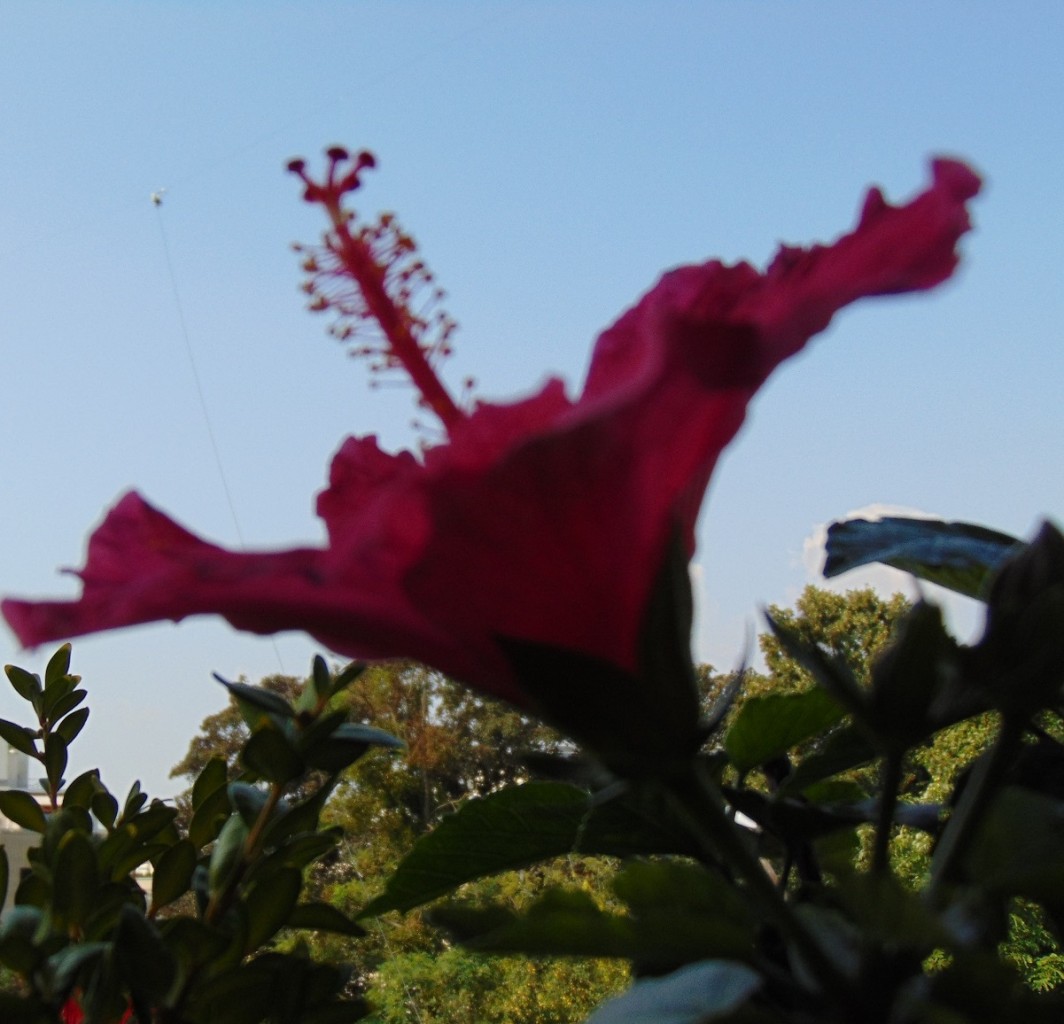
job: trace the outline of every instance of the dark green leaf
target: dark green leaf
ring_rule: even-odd
[[[790,794],[797,794],[810,785],[870,762],[877,757],[877,751],[863,731],[851,725],[841,728],[829,736],[820,750],[806,758],[799,764],[794,773],[785,780],[782,790]]]
[[[141,789],[139,780],[133,781],[133,783],[127,795],[122,811],[120,821],[123,823],[130,821],[141,809],[147,801],[147,796]]]
[[[256,712],[251,716],[256,723],[262,718],[260,712],[276,715],[286,718],[294,717],[294,711],[287,701],[276,693],[259,686],[254,686],[242,683],[230,683],[216,674],[215,678],[222,683],[236,700],[242,711],[247,710]],[[249,720],[249,727],[255,728]]]
[[[302,833],[312,833],[317,829],[321,811],[335,784],[325,784],[304,800],[298,803],[289,805],[282,801],[277,813],[270,822],[264,837],[267,846],[278,846],[284,838]]]
[[[19,751],[33,757],[37,752],[35,742],[35,733],[8,720],[0,719],[0,740]]]
[[[210,892],[214,894],[224,888],[241,859],[248,834],[248,828],[238,815],[233,815],[225,824],[219,834],[210,858],[209,869],[209,880]]]
[[[2,908],[6,899],[10,877],[10,868],[5,846],[0,845],[0,908]]]
[[[118,803],[114,796],[104,789],[100,789],[91,796],[90,805],[92,812],[104,827],[109,830],[113,828],[118,812]]]
[[[249,829],[255,825],[263,808],[268,800],[268,793],[261,788],[242,782],[237,781],[229,784],[228,790],[231,807],[240,814]]]
[[[1014,537],[971,523],[890,517],[876,521],[850,520],[833,523],[829,528],[824,576],[830,578],[857,567],[874,562],[886,564],[970,597],[981,598],[989,578],[996,569],[1022,543]]]
[[[55,733],[61,737],[68,746],[73,742],[84,726],[90,714],[90,709],[84,708],[69,715],[61,721],[55,729]]]
[[[289,916],[287,927],[297,929],[303,929],[340,934],[357,937],[367,934],[363,928],[335,907],[329,904],[316,902],[300,904],[294,907]]]
[[[224,764],[222,784],[210,793],[201,796],[189,826],[189,838],[197,849],[201,849],[215,840],[219,832],[231,814],[231,806],[227,786],[224,781]]]
[[[265,727],[256,732],[248,741],[241,753],[241,761],[251,771],[260,777],[283,785],[299,777],[305,770],[303,759],[281,732],[275,728]]]
[[[43,691],[40,679],[37,675],[32,674],[18,666],[10,664],[5,666],[5,672],[12,686],[23,699],[32,702],[38,701]]]
[[[730,761],[741,772],[746,772],[784,754],[792,748],[816,736],[842,719],[845,713],[836,700],[823,689],[817,688],[802,693],[772,694],[748,699],[741,707],[727,733],[724,745]]]
[[[45,684],[50,687],[61,678],[68,675],[70,666],[72,648],[70,643],[65,643],[58,648],[49,659],[45,671]]]
[[[435,830],[422,837],[392,875],[382,896],[371,902],[359,916],[372,916],[391,910],[408,910],[454,890],[463,883],[501,871],[520,868],[551,857],[574,853],[622,856],[659,853],[692,853],[688,838],[656,820],[647,810],[632,802],[613,800],[592,807],[586,792],[568,784],[551,782],[535,782],[507,788],[464,804],[458,812],[443,819]]]
[[[397,750],[405,746],[402,742],[383,730],[364,725],[345,723],[332,731],[330,735],[306,747],[304,751],[306,766],[329,772],[338,772],[354,763],[372,746],[381,746]]]
[[[59,844],[53,869],[52,888],[52,911],[61,927],[81,927],[92,910],[99,878],[95,849],[87,836],[81,832],[72,830],[65,834]]]
[[[967,862],[972,876],[981,886],[1009,895],[1017,895],[1044,902],[1059,912],[1064,912],[1064,806],[1059,800],[1020,787],[1006,787],[996,798],[971,848]]]
[[[15,790],[0,792],[0,813],[16,824],[28,830],[40,833],[44,833],[46,826],[46,819],[43,811],[39,804],[27,793]]]
[[[245,941],[245,948],[248,953],[267,943],[286,923],[298,899],[302,886],[301,872],[294,868],[281,868],[262,881],[249,887],[244,900],[248,919],[248,929]]]
[[[167,992],[174,978],[176,966],[174,958],[152,923],[132,907],[128,905],[122,909],[114,941],[114,961],[119,975],[134,994],[153,1001],[160,1000]]]
[[[57,722],[81,704],[87,698],[87,691],[80,689],[76,689],[54,703],[49,709],[48,714],[50,721]]]
[[[211,796],[221,787],[225,786],[227,781],[227,766],[225,760],[220,757],[213,757],[207,763],[194,781],[192,789],[192,806],[194,810],[198,809],[205,799]]]
[[[63,807],[80,807],[87,810],[91,808],[92,795],[104,789],[99,779],[99,772],[96,768],[83,773],[74,779],[66,788],[63,795]]]
[[[157,838],[162,831],[173,822],[178,813],[176,809],[155,798],[150,806],[131,817],[124,817],[125,824],[132,827],[137,838],[142,841]]]
[[[48,685],[44,690],[42,705],[45,718],[52,723],[56,721],[83,701],[87,691],[75,689],[79,680],[77,676],[63,676],[53,684]]]
[[[713,960],[686,966],[665,977],[637,981],[627,992],[605,1003],[587,1020],[586,1024],[704,1024],[725,1019],[745,1003],[761,986],[760,975],[743,964],[725,960]]]
[[[183,895],[189,888],[197,860],[197,848],[187,839],[181,839],[163,853],[154,867],[152,883],[152,908],[158,909],[167,905]]]
[[[68,755],[67,744],[63,737],[55,733],[48,733],[44,739],[44,764],[48,780],[53,788],[59,790],[68,761]]]

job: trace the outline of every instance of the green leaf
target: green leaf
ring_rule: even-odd
[[[282,718],[293,718],[296,712],[287,701],[276,693],[259,686],[254,686],[243,683],[230,683],[216,673],[214,678],[228,690],[235,700],[249,728],[253,731],[274,715]]]
[[[743,964],[725,960],[713,960],[686,966],[663,978],[639,980],[624,994],[608,1001],[587,1019],[586,1024],[704,1024],[725,1019],[744,1004],[761,986],[760,975]]]
[[[855,726],[847,725],[830,735],[819,750],[802,761],[791,776],[784,781],[781,791],[790,794],[798,794],[807,787],[870,762],[878,756],[878,752],[864,732]]]
[[[60,679],[68,675],[70,666],[72,648],[70,642],[60,646],[49,659],[45,671],[45,686],[52,686]]]
[[[154,867],[152,882],[152,905],[153,911],[171,903],[189,890],[192,874],[197,864],[197,849],[189,839],[181,839],[163,853]]]
[[[460,905],[445,905],[428,912],[432,924],[451,930],[463,945],[478,951],[508,954],[543,955],[561,955],[626,958],[630,956],[635,945],[631,919],[602,911],[588,894],[582,891],[551,888],[537,899],[520,917],[500,905],[483,908]]]
[[[118,803],[114,796],[105,789],[100,789],[91,796],[90,805],[92,812],[100,823],[109,831],[113,828],[118,812]]]
[[[53,723],[57,722],[81,704],[87,698],[87,691],[82,689],[76,689],[55,702],[48,711],[49,720]]]
[[[223,773],[222,784],[207,795],[202,795],[189,824],[189,838],[197,849],[201,849],[216,839],[219,832],[231,815],[231,806],[227,787]]]
[[[94,847],[87,836],[81,832],[72,830],[65,834],[59,844],[52,874],[52,911],[61,928],[80,927],[91,913],[99,881],[99,874]]]
[[[56,791],[60,788],[68,761],[68,755],[67,744],[63,737],[55,733],[45,734],[44,743],[44,765],[49,783]]]
[[[270,874],[268,878],[249,887],[244,900],[248,919],[248,929],[245,941],[245,951],[249,953],[267,943],[286,923],[298,899],[302,886],[301,872],[294,868],[281,868]]]
[[[192,808],[197,811],[203,801],[214,794],[219,788],[226,785],[228,777],[227,765],[224,759],[220,757],[213,757],[204,767],[199,774],[193,784],[192,791]]]
[[[37,675],[32,674],[18,666],[7,664],[5,668],[5,672],[12,686],[23,699],[35,703],[40,697],[43,691],[40,679]]]
[[[355,937],[367,934],[362,927],[331,904],[316,902],[299,904],[294,907],[288,918],[287,927],[295,929],[303,929],[340,934]]]
[[[240,781],[236,781],[229,784],[228,791],[231,806],[243,819],[249,829],[255,825],[263,808],[266,804],[268,799],[268,793],[260,788]]]
[[[622,856],[664,853],[694,854],[687,836],[652,818],[646,809],[620,799],[591,806],[587,792],[565,783],[535,782],[510,787],[468,802],[419,840],[388,881],[385,892],[366,907],[358,917],[372,916],[392,910],[408,910],[445,894],[469,881],[505,870],[517,869],[551,857],[574,853]]]
[[[175,959],[155,928],[140,912],[128,905],[122,908],[114,941],[114,962],[118,973],[134,995],[153,1001],[163,999],[174,979],[176,967]]]
[[[7,720],[0,719],[0,740],[19,751],[34,757],[37,752],[34,732]]]
[[[209,887],[212,895],[224,888],[242,857],[244,845],[248,835],[248,828],[239,815],[233,815],[225,824],[219,834],[209,862]]]
[[[135,780],[131,786],[124,803],[121,816],[119,820],[123,823],[130,821],[141,809],[147,801],[147,795],[142,792],[139,780]]]
[[[404,745],[402,741],[381,729],[361,724],[345,723],[334,729],[330,735],[306,747],[303,754],[307,766],[329,772],[338,772],[356,762],[372,745],[401,750]]]
[[[79,681],[79,677],[73,676],[63,676],[45,687],[42,702],[42,708],[45,718],[53,723],[82,701],[87,694],[84,690],[78,691],[81,697],[74,697],[75,689]]]
[[[0,909],[5,905],[10,877],[10,868],[5,846],[0,845]]]
[[[91,802],[95,793],[104,789],[99,779],[99,772],[96,768],[83,773],[74,779],[66,788],[63,795],[63,807],[80,807],[86,809],[91,809]]]
[[[91,709],[83,708],[70,714],[56,726],[55,731],[65,742],[69,746],[81,731],[86,723]]]
[[[992,804],[969,852],[967,863],[972,878],[983,887],[1009,895],[1022,896],[1046,903],[1058,913],[1064,913],[1064,805],[1058,800],[1020,787],[1007,787],[1001,791]]]
[[[283,734],[275,728],[265,727],[254,733],[241,752],[241,761],[251,771],[260,777],[283,785],[299,777],[305,770],[303,759]]]
[[[27,793],[15,790],[0,792],[0,813],[16,824],[28,830],[44,834],[47,824],[44,812],[38,803]]]
[[[829,528],[824,576],[830,578],[854,568],[874,562],[886,564],[969,597],[982,598],[990,575],[1023,543],[1013,537],[975,524],[889,517],[877,521],[849,520],[833,523]]]
[[[772,694],[748,699],[741,707],[726,736],[725,749],[732,764],[741,772],[746,772],[783,754],[799,744],[818,735],[844,718],[845,712],[838,702],[823,689],[817,688],[802,693]]]

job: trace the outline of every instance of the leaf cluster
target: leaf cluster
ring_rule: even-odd
[[[62,735],[70,704],[69,647],[52,658],[43,683],[24,670],[8,667],[8,678],[38,716],[40,731],[24,733],[45,760],[50,805],[42,807],[26,792],[0,793],[0,811],[40,836],[10,910],[0,922],[0,964],[18,976],[18,991],[0,998],[4,1021],[53,1021],[73,1006],[91,1024],[105,1024],[128,1017],[167,1024],[290,1022],[330,1024],[364,1017],[365,1003],[345,996],[346,970],[311,960],[301,942],[284,950],[278,941],[282,934],[324,930],[357,937],[363,929],[333,906],[305,897],[304,870],[336,846],[337,830],[321,826],[321,810],[343,772],[374,748],[397,749],[402,743],[379,728],[351,722],[334,699],[359,679],[361,665],[333,674],[319,657],[305,687],[290,701],[270,691],[240,683],[225,683],[249,731],[239,753],[239,773],[231,780],[224,760],[214,757],[203,766],[192,787],[187,835],[176,828],[177,809],[145,795],[136,783],[121,805],[92,771],[64,786],[60,771],[46,761],[49,735]],[[134,873],[145,864],[152,868],[151,897],[141,889]],[[6,884],[7,860],[0,850],[0,871]],[[319,783],[308,787],[307,779],[316,773]]]

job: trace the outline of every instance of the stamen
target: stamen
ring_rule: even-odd
[[[326,151],[329,162],[324,179],[312,181],[301,158],[290,162],[287,168],[304,182],[304,198],[325,208],[332,225],[319,247],[294,246],[305,255],[301,265],[309,276],[302,287],[309,297],[309,309],[336,315],[328,332],[344,343],[351,342],[350,354],[368,359],[371,373],[381,374],[401,368],[421,393],[421,403],[434,412],[447,429],[465,416],[440,379],[436,367],[452,351],[451,338],[457,323],[440,307],[445,293],[435,285],[433,274],[418,255],[415,240],[401,228],[393,213],[382,213],[374,224],[358,224],[355,212],[343,206],[344,196],[360,187],[362,171],[375,167],[375,158],[365,150],[353,157],[340,146]]]

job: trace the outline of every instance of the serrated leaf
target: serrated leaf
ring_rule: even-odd
[[[565,783],[533,782],[520,786],[512,786],[464,804],[459,811],[444,818],[433,831],[420,838],[389,879],[384,893],[365,908],[358,917],[373,916],[391,910],[409,910],[454,890],[463,883],[502,871],[520,868],[551,857],[574,853],[624,856],[667,853],[694,854],[689,838],[681,831],[674,831],[642,809],[619,799],[592,806],[585,791]]]
[[[981,598],[991,574],[1023,543],[1013,537],[975,524],[897,517],[890,517],[875,521],[855,519],[833,523],[829,528],[824,576],[830,578],[854,568],[874,562],[886,564],[969,597]]]
[[[816,688],[801,693],[773,694],[750,698],[742,705],[726,736],[725,749],[732,764],[741,772],[746,772],[784,754],[794,747],[818,735],[845,717],[845,711],[832,696],[822,689]]]
[[[43,834],[47,824],[44,812],[38,803],[27,793],[15,790],[0,792],[0,812],[11,821],[25,829]]]
[[[706,1024],[725,1019],[744,1004],[761,987],[761,978],[755,971],[743,964],[724,960],[714,960],[686,966],[665,977],[639,980],[625,993],[606,1002],[586,1020],[586,1024]]]
[[[5,668],[5,672],[12,686],[23,699],[32,702],[38,701],[43,691],[42,685],[39,677],[16,665],[8,664]]]
[[[299,904],[292,909],[286,926],[295,929],[302,929],[341,934],[353,937],[357,937],[367,934],[363,928],[332,905],[318,902]]]
[[[34,757],[37,752],[34,732],[7,720],[0,719],[0,740],[19,751]]]

